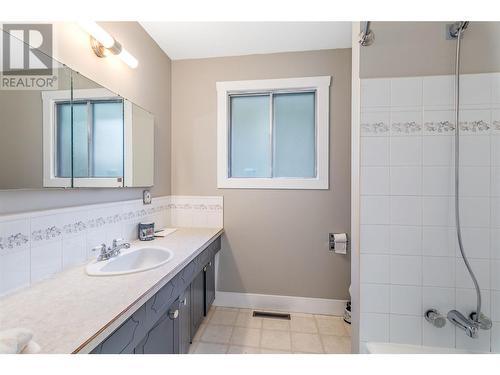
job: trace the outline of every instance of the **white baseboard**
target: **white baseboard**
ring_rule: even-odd
[[[318,314],[342,316],[344,312],[346,301],[340,300],[302,297],[273,295],[269,295],[245,293],[223,292],[217,291],[215,300],[213,304],[216,306],[269,310],[276,310],[288,312]]]

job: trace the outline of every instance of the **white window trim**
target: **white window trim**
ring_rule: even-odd
[[[55,107],[57,102],[71,98],[71,90],[54,90],[42,92],[43,124],[43,187],[62,187],[66,188],[73,187],[123,187],[123,177],[119,178],[64,178],[55,176],[55,125]],[[73,90],[73,100],[86,99],[108,99],[113,98],[122,99],[121,97],[103,88],[85,89]]]
[[[329,89],[331,80],[331,76],[321,76],[317,77],[305,77],[297,78],[216,82],[217,92],[217,188],[250,189],[329,189]],[[229,154],[229,97],[230,93],[273,90],[291,90],[311,89],[316,91],[316,166],[317,174],[316,178],[232,178],[228,176],[229,170],[228,166]]]

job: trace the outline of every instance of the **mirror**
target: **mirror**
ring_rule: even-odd
[[[52,75],[40,76],[37,69],[20,69],[13,71],[3,68],[0,74],[2,81],[0,92],[0,189],[78,188],[95,187],[148,187],[154,185],[154,116],[146,110],[86,77],[52,59]],[[10,35],[11,48],[22,50],[24,43]],[[18,83],[35,82],[40,81],[39,85],[27,85]]]

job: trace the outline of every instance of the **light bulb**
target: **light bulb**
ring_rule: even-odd
[[[84,30],[101,44],[108,49],[112,47],[115,43],[114,38],[95,22],[91,21],[85,22],[79,22],[80,27]]]
[[[121,51],[118,55],[118,57],[130,67],[135,69],[138,65],[138,60],[125,49],[123,47]]]

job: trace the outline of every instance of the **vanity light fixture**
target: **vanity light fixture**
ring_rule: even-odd
[[[116,40],[107,32],[95,22],[89,21],[87,22],[79,22],[80,27],[90,35],[91,46],[95,54],[99,57],[106,57],[110,55],[116,55],[125,63],[130,67],[135,69],[138,65],[138,60],[131,54]]]

